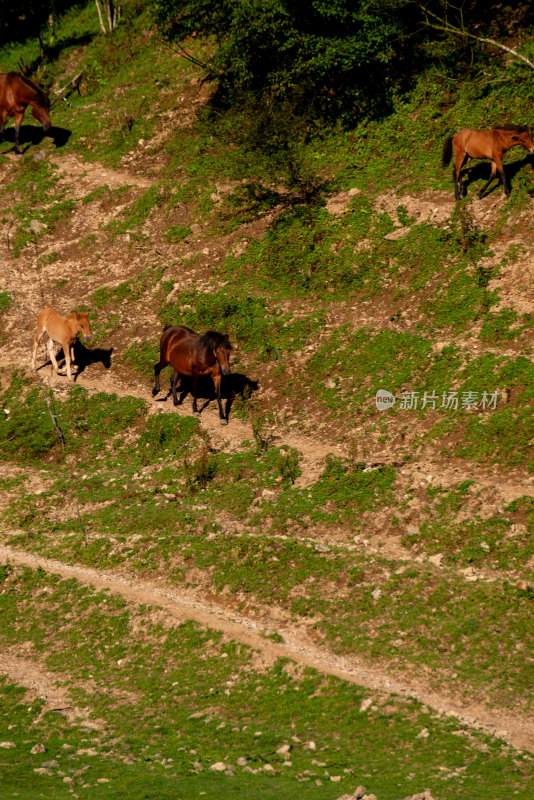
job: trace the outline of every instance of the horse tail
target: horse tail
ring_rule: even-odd
[[[451,160],[453,149],[452,142],[454,135],[453,134],[446,138],[443,148],[442,155],[442,167],[447,167]]]

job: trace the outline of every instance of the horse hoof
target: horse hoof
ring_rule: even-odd
[[[152,396],[154,397],[158,394],[158,390],[157,389],[153,389],[152,392]]]
[[[228,425],[228,420],[224,419],[220,419],[220,424],[224,426]]]

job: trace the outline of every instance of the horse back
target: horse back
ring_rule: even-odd
[[[200,342],[202,336],[185,326],[174,326],[164,329],[160,341],[160,362],[167,361],[178,374],[189,375],[196,373],[201,374],[212,369],[217,362],[212,353],[206,350]]]
[[[470,158],[484,158],[493,159],[495,153],[502,152],[501,142],[498,130],[493,129],[489,130],[467,129],[462,129],[454,136],[453,143],[455,150],[462,149]]]
[[[77,334],[85,328],[89,329],[89,322],[87,312],[78,313],[76,312],[66,318],[53,308],[46,308],[41,310],[38,316],[38,336],[44,330],[51,339],[62,344],[72,344],[76,338]]]
[[[0,106],[10,111],[17,106],[22,107],[36,103],[41,107],[47,110],[49,105],[48,99],[42,90],[31,81],[18,73],[14,72],[0,73]]]

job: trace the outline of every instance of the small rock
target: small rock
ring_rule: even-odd
[[[382,593],[381,589],[377,587],[378,588],[375,588],[371,594],[374,599],[377,600],[379,599]]]
[[[359,709],[360,713],[363,713],[369,709],[372,704],[372,699],[368,698],[361,702]]]
[[[15,748],[16,746],[15,742],[9,741],[3,741],[5,742],[0,742],[0,748],[8,749]]]
[[[480,541],[480,546],[484,551],[488,552],[490,549],[490,547],[487,542],[483,541],[481,543]]]
[[[79,777],[89,770],[91,767],[88,765],[86,765],[74,771],[73,775],[75,776],[73,777]]]
[[[325,386],[326,388],[331,389],[335,389],[336,387],[336,381],[332,379],[327,381],[326,380]]]
[[[63,778],[63,783],[64,783],[70,786],[74,786],[75,785],[75,781],[74,778],[67,776]]]
[[[34,772],[38,774],[52,776],[55,774],[52,770],[41,767],[42,768],[34,768]]]
[[[28,226],[29,231],[33,233],[38,233],[47,228],[47,225],[37,220],[33,219],[34,220],[31,220]]]
[[[411,226],[404,226],[384,236],[384,239],[393,241],[403,237],[408,234],[411,229]]]
[[[359,785],[354,792],[352,797],[356,800],[361,800],[361,798],[365,795],[366,791],[365,787],[363,785]]]
[[[56,769],[60,766],[58,762],[54,760],[50,760],[52,761],[43,762],[41,766],[44,768],[52,768]]]
[[[443,554],[439,553],[429,556],[428,561],[436,565],[436,566],[440,566],[443,559]]]
[[[325,553],[326,553],[330,552],[330,548],[328,546],[321,543],[316,543],[314,548],[316,552]]]
[[[274,772],[274,768],[271,764],[267,763],[263,766],[263,770],[266,772]]]
[[[210,766],[210,770],[213,771],[222,772],[226,770],[227,769],[227,765],[223,762],[216,762]]]
[[[31,750],[31,754],[40,754],[46,751],[46,750],[45,746],[41,743],[37,743]]]
[[[203,771],[204,768],[200,761],[193,761],[192,764],[193,768],[197,770],[198,771]]]
[[[291,747],[289,744],[285,744],[281,746],[276,750],[276,754],[284,755],[288,753],[291,749]]]
[[[532,590],[532,585],[528,582],[525,580],[518,580],[516,584],[516,589],[520,590],[518,591],[528,592]]]
[[[335,776],[330,776],[330,781],[333,782],[340,782],[341,780],[341,776],[337,775]]]
[[[247,758],[243,757],[239,757],[236,762],[238,766],[243,767],[245,767],[248,763],[248,762]]]
[[[316,750],[316,746],[315,742],[311,741],[307,741],[309,742],[304,742],[303,747],[304,750],[310,750],[314,751]]]
[[[424,727],[416,737],[416,738],[420,739],[418,738],[424,739],[429,737],[430,735],[430,733],[428,729]]]

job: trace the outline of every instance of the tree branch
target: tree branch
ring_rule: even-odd
[[[461,28],[455,26],[435,14],[424,6],[420,5],[426,17],[425,24],[430,28],[461,37],[467,37],[495,47],[504,51],[521,61],[534,70],[534,63],[513,49],[493,39],[476,35],[469,32],[463,27],[463,19]],[[430,22],[429,17],[438,21],[436,22]]]

